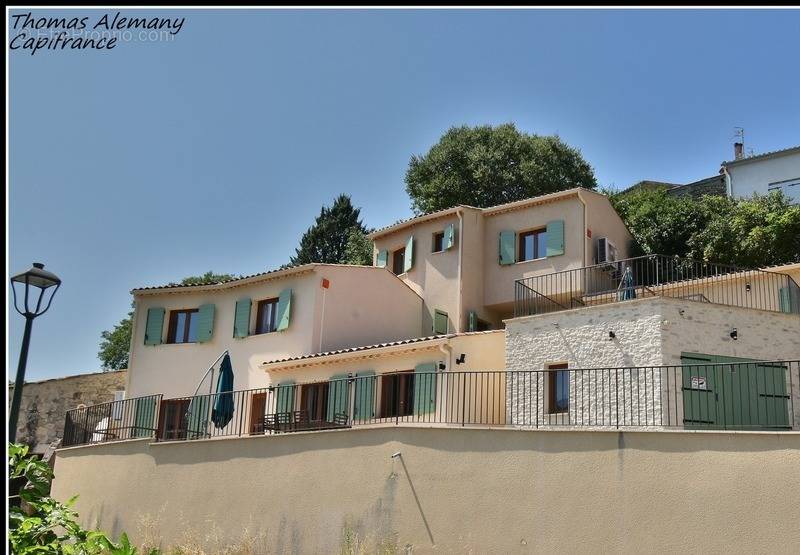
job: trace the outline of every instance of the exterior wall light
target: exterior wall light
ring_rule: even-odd
[[[738,338],[738,332],[737,328],[734,327],[730,333],[730,337],[734,340],[737,340]]]

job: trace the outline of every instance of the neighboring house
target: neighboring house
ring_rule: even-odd
[[[785,149],[752,156],[743,156],[743,144],[735,143],[735,160],[722,162],[721,172],[725,179],[727,194],[733,198],[749,197],[756,193],[761,195],[765,195],[773,191],[781,191],[794,203],[800,203],[800,146]]]
[[[423,326],[426,334],[440,334],[503,328],[503,320],[512,316],[514,309],[514,280],[582,267],[598,262],[598,246],[602,245],[601,261],[611,257],[622,259],[628,255],[631,235],[605,195],[577,188],[487,208],[459,206],[410,219],[373,232],[375,265],[388,268],[423,298],[425,310]]]
[[[81,406],[91,406],[124,398],[127,370],[83,374],[24,383],[17,430],[17,441],[29,445],[35,454],[43,454],[49,445],[63,437],[66,411]],[[9,399],[13,397],[14,383],[9,385]]]
[[[723,175],[716,175],[685,184],[681,184],[653,181],[648,180],[642,181],[624,190],[623,193],[626,193],[639,190],[660,189],[666,190],[669,195],[678,197],[689,196],[696,199],[704,195],[711,195],[724,196],[726,193],[726,187]]]

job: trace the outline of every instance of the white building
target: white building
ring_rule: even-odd
[[[735,160],[723,162],[721,170],[725,178],[727,194],[733,198],[749,197],[756,193],[764,195],[775,190],[781,190],[793,203],[800,203],[800,146],[785,149],[747,157],[743,156],[743,143],[735,143]]]

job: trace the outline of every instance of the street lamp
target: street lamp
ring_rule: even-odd
[[[16,439],[16,432],[27,360],[32,323],[35,318],[45,313],[49,308],[55,294],[62,281],[54,274],[45,270],[43,263],[33,263],[32,268],[25,272],[11,277],[11,283],[15,308],[26,320],[19,360],[9,420],[9,442],[14,443]],[[18,306],[17,289],[17,284],[24,284],[24,311]],[[38,297],[32,309],[34,290],[38,289]],[[47,300],[46,291],[54,286]],[[46,306],[42,307],[46,299]]]

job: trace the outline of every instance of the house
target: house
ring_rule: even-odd
[[[631,235],[605,195],[581,188],[577,188],[483,209],[467,206],[458,206],[400,222],[372,233],[375,266],[386,267],[422,297],[425,312],[423,326],[426,331],[435,334],[503,328],[503,319],[511,317],[514,311],[514,281],[522,278],[561,272],[590,265],[608,258],[622,259],[628,256]]]
[[[756,194],[765,195],[773,191],[781,191],[792,203],[800,203],[800,146],[793,147],[752,156],[743,156],[743,143],[734,143],[734,160],[722,162],[720,173],[725,177],[727,195],[736,198],[748,197]]]
[[[622,193],[626,193],[641,190],[663,189],[671,196],[681,197],[688,196],[696,199],[704,195],[713,195],[724,196],[726,193],[725,181],[722,175],[716,175],[684,184],[680,184],[647,180],[641,181],[626,189]]]
[[[309,264],[210,285],[136,288],[127,400],[68,411],[52,495],[61,500],[80,492],[75,508],[93,525],[131,532],[144,522],[163,546],[200,542],[197,551],[223,552],[240,543],[264,552],[331,552],[352,550],[354,538],[372,541],[367,551],[406,550],[457,552],[527,552],[529,547],[581,551],[601,538],[618,551],[647,551],[656,541],[670,551],[724,550],[733,540],[751,552],[800,542],[795,516],[800,439],[800,263],[753,270],[657,255],[628,257],[628,232],[603,195],[574,189],[491,208],[460,206],[405,221],[373,233],[375,266]],[[741,524],[723,538],[708,532],[706,507],[724,504]],[[234,390],[216,393],[214,376],[226,352],[234,362]]]
[[[148,287],[132,290],[135,307],[127,389],[129,397],[162,394],[166,397],[180,397],[195,394],[209,367],[227,350],[237,367],[236,388],[251,389],[268,385],[267,376],[257,368],[262,361],[382,342],[423,336],[421,325],[422,298],[394,275],[376,267],[327,264],[308,264],[259,274],[210,285]]]

